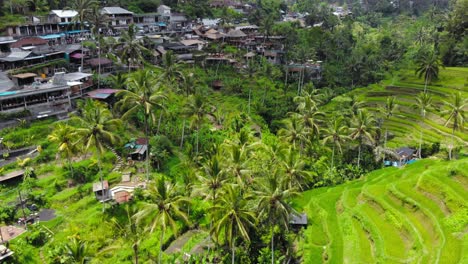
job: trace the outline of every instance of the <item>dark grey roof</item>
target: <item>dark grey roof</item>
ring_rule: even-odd
[[[307,215],[304,213],[300,214],[291,214],[289,223],[293,225],[306,225],[308,224]]]
[[[396,152],[400,157],[405,158],[412,156],[415,152],[415,150],[407,147],[403,147],[398,149],[397,148]]]

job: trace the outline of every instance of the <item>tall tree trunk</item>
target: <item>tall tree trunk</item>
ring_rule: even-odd
[[[427,90],[428,76],[428,72],[426,68],[425,82],[424,91],[425,94]]]
[[[102,210],[103,213],[105,210],[105,204],[104,200],[105,198],[104,194],[105,195],[107,196],[107,192],[104,188],[103,177],[101,165],[101,154],[99,150],[96,153],[98,157],[97,156],[98,162],[98,166],[100,178],[101,184],[101,188],[102,196],[101,201],[103,205]]]
[[[196,139],[196,153],[198,156],[199,150],[199,126],[197,126]]]
[[[99,60],[98,65],[98,89],[100,89],[100,85],[101,73],[101,60],[100,62],[101,56],[101,47],[98,47],[98,62]],[[98,44],[99,46],[99,41]]]
[[[449,148],[449,160],[452,160],[452,153],[454,146],[454,139],[455,125],[452,130],[451,145]]]
[[[68,156],[69,169],[70,169],[71,174],[71,178],[74,179],[74,172],[72,164],[71,157]]]
[[[422,157],[421,153],[422,149],[423,135],[423,131],[421,126],[420,135],[419,149],[418,152],[418,158],[421,159]]]
[[[331,168],[334,168],[334,162],[335,148],[335,144],[333,144],[332,157],[332,161]]]
[[[138,264],[139,263],[138,250],[138,246],[136,243],[133,247],[135,262],[135,264]]]
[[[232,250],[231,248],[232,254],[232,264],[235,264],[235,238],[231,238],[234,239],[232,243]]]
[[[271,229],[271,264],[274,264],[274,226],[272,226]]]
[[[84,46],[83,48],[84,36],[83,38],[84,25],[83,18],[80,22],[80,26],[81,30],[80,34],[81,38],[80,42],[81,46],[81,72],[83,71],[84,61],[84,54],[83,50]]]
[[[251,103],[251,86],[249,86],[249,90],[248,105],[248,113],[250,117]]]
[[[180,149],[184,148],[183,147],[184,140],[185,128],[186,119],[184,119],[183,122],[182,129],[182,133],[180,145]]]
[[[149,178],[149,154],[150,150],[149,139],[148,120],[148,114],[145,113],[144,117],[145,129],[145,133],[147,146],[146,155],[146,179],[148,182]]]
[[[162,260],[163,248],[164,230],[165,232],[164,227],[161,232],[160,241],[160,245],[158,259],[158,264],[159,264],[163,263],[160,261]]]
[[[163,109],[161,109],[160,116],[159,115],[157,130],[156,134],[159,135],[161,122],[162,121]]]
[[[384,142],[384,155],[383,160],[385,164],[386,154],[385,155],[387,141],[388,133],[387,135],[388,130],[387,132],[388,129],[386,127],[385,131]]]
[[[359,141],[358,152],[358,158],[357,165],[359,169],[360,167],[361,152],[361,147],[362,143],[360,142]]]

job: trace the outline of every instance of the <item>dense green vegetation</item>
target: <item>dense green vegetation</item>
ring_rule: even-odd
[[[285,35],[286,60],[298,63],[322,60],[323,78],[314,80],[285,72],[285,67],[271,64],[259,56],[244,60],[246,51],[221,43],[208,46],[208,51],[221,51],[238,61],[237,65],[182,64],[168,51],[157,65],[152,65],[152,43],[137,37],[134,25],[118,39],[95,36],[100,43],[102,54],[127,67],[128,71],[105,78],[98,76],[99,86],[123,89],[116,96],[116,104],[83,99],[68,120],[59,121],[51,119],[30,123],[18,118],[17,125],[0,131],[4,158],[8,159],[10,151],[26,147],[37,148],[35,156],[15,160],[0,169],[1,175],[20,169],[25,169],[24,179],[0,185],[0,223],[13,224],[24,213],[14,205],[19,192],[31,203],[56,210],[57,219],[30,226],[27,232],[8,244],[15,254],[9,261],[15,263],[119,263],[126,262],[253,263],[314,262],[351,263],[436,262],[455,263],[466,258],[467,196],[467,142],[465,116],[467,101],[466,35],[453,23],[466,21],[463,14],[467,1],[459,0],[428,11],[422,1],[414,1],[416,13],[375,5],[342,19],[335,17],[326,5],[307,5],[307,1],[298,1],[293,7],[279,1],[258,1],[259,7],[248,19],[260,25],[264,35]],[[132,173],[134,179],[147,183],[147,188],[137,190],[128,204],[101,203],[92,192],[93,181],[107,180],[112,187],[120,182],[123,173]],[[150,150],[141,162],[126,163],[126,143],[141,137],[148,138]],[[394,149],[408,146],[418,150],[416,163],[402,168],[383,168],[383,160],[400,159]],[[309,13],[305,28],[294,22],[277,22],[280,7]],[[290,214],[304,212],[308,214],[309,226],[300,232],[289,228]],[[83,15],[77,20],[84,21],[94,3],[74,2]],[[233,18],[231,12],[218,11],[226,22]],[[94,22],[93,35],[103,25]],[[180,6],[194,6],[192,1],[184,1]],[[223,84],[220,89],[213,89],[214,82]]]

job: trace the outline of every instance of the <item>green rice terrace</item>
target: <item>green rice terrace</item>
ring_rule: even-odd
[[[420,137],[420,130],[422,126],[425,142],[439,142],[443,145],[447,145],[451,139],[452,128],[445,126],[446,119],[442,114],[444,102],[450,100],[450,95],[460,92],[463,98],[468,98],[468,68],[454,67],[448,67],[441,69],[439,79],[427,85],[427,91],[432,97],[432,106],[430,107],[425,119],[422,121],[419,110],[415,107],[417,95],[424,91],[424,81],[418,79],[412,71],[402,71],[392,77],[379,83],[363,88],[355,90],[346,95],[355,95],[359,100],[363,100],[368,108],[376,112],[384,105],[388,97],[395,96],[398,108],[395,114],[388,120],[384,121],[383,128],[388,129],[389,137],[388,147],[395,147],[407,144],[417,145]],[[463,131],[455,131],[455,139],[461,147],[468,147],[468,134]]]
[[[468,263],[468,175],[467,171],[468,159],[449,162],[437,160],[421,160],[404,168],[388,168],[372,172],[360,180],[332,188],[322,188],[306,192],[301,202],[306,212],[314,217],[305,233],[304,252],[304,263]]]

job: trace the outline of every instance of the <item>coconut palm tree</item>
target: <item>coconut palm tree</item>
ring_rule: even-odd
[[[216,242],[220,244],[223,243],[227,243],[231,250],[231,258],[232,264],[235,264],[235,256],[236,242],[238,238],[242,238],[243,240],[248,242],[250,241],[249,228],[254,228],[257,221],[255,214],[249,206],[249,202],[253,197],[250,195],[242,192],[241,188],[237,185],[226,185],[223,189],[223,195],[221,195],[219,200],[216,205],[212,206],[210,209],[213,213],[214,224],[210,232]]]
[[[142,40],[136,37],[137,29],[135,24],[131,24],[128,29],[128,30],[123,32],[119,39],[118,43],[116,44],[120,58],[121,62],[127,62],[128,71],[130,72],[132,66],[143,65],[145,61],[144,54],[149,54],[149,50],[143,46]]]
[[[174,235],[178,235],[178,230],[176,220],[180,220],[186,224],[189,224],[189,220],[187,214],[181,210],[183,205],[189,203],[188,199],[180,195],[176,186],[168,181],[166,181],[164,177],[160,177],[155,184],[149,185],[147,193],[148,202],[144,202],[142,205],[142,209],[133,216],[138,224],[144,223],[147,220],[149,220],[149,232],[153,233],[156,228],[159,228],[160,234],[160,245],[159,250],[158,263],[162,264],[162,258],[165,230],[170,227]]]
[[[427,111],[431,109],[433,105],[432,100],[432,96],[425,92],[423,92],[418,95],[416,99],[416,104],[413,106],[420,111],[420,113],[422,121],[420,127],[420,140],[418,154],[418,155],[421,160],[421,154],[423,139],[423,125],[426,115]]]
[[[76,115],[72,117],[72,121],[78,124],[78,128],[76,130],[76,134],[78,135],[79,141],[83,143],[87,151],[94,149],[97,156],[100,178],[103,190],[104,188],[103,177],[101,167],[101,156],[105,149],[106,144],[112,144],[118,141],[118,137],[115,133],[122,123],[120,119],[113,118],[112,114],[106,106],[98,102],[91,99],[87,99],[80,105],[81,115]]]
[[[283,128],[281,128],[278,132],[279,136],[284,139],[295,147],[296,149],[298,142],[301,149],[302,149],[307,138],[306,133],[302,119],[301,119],[296,115],[292,115],[291,117],[284,120],[283,123]]]
[[[71,160],[73,156],[78,150],[75,144],[76,140],[76,136],[75,129],[68,125],[63,123],[59,123],[50,135],[48,135],[48,140],[55,143],[58,143],[58,151],[67,159],[69,168],[71,173],[71,177],[73,180],[74,176],[72,162]]]
[[[72,7],[71,5],[70,9],[75,10],[78,14],[73,18],[73,22],[81,24],[80,25],[81,33],[81,69],[83,69],[84,60],[83,49],[83,42],[84,24],[94,6],[98,5],[98,2],[95,0],[76,0],[72,2]]]
[[[295,97],[294,100],[297,104],[297,109],[298,113],[294,113],[301,121],[307,133],[311,140],[319,138],[320,132],[320,125],[322,122],[324,115],[324,113],[318,110],[317,103],[318,103],[312,95],[306,92],[304,92],[302,96]]]
[[[334,166],[335,150],[337,149],[340,154],[342,153],[342,145],[346,143],[347,140],[351,140],[348,134],[348,129],[349,129],[343,121],[343,118],[336,118],[329,123],[327,128],[324,129],[325,136],[323,139],[323,144],[325,145],[329,143],[333,144],[332,145],[332,161],[331,168],[335,167]]]
[[[417,66],[415,72],[418,76],[420,78],[424,76],[425,84],[424,89],[424,93],[426,93],[428,83],[431,83],[432,80],[436,80],[439,75],[439,69],[442,65],[438,55],[434,50],[429,51],[425,51],[416,58],[415,62]]]
[[[191,121],[191,127],[196,130],[196,152],[198,156],[199,150],[199,131],[205,117],[208,112],[208,106],[206,102],[206,98],[205,98],[200,94],[197,94],[189,96],[188,101],[185,107],[184,111],[186,115],[190,117]]]
[[[156,82],[152,71],[146,70],[141,70],[132,74],[127,80],[127,85],[128,89],[120,91],[117,95],[121,97],[121,100],[117,103],[117,107],[125,111],[122,118],[128,120],[139,112],[143,112],[144,116],[145,137],[149,142],[149,125],[151,121],[155,121],[154,109],[159,108],[163,108],[163,103],[167,98],[161,88],[160,84]],[[149,179],[149,155],[150,149],[148,148],[146,152],[146,178]]]
[[[66,256],[70,259],[72,263],[81,264],[87,263],[89,261],[90,257],[89,249],[86,241],[81,240],[79,237],[75,236],[71,238],[69,242],[65,244],[65,252]]]
[[[369,142],[369,143],[373,144],[374,142],[373,134],[376,130],[375,120],[374,117],[365,110],[359,110],[357,114],[352,121],[352,125],[350,128],[350,133],[351,131],[350,137],[354,140],[358,140],[358,157],[357,164],[359,168],[360,166],[361,152],[361,148],[365,141]]]
[[[390,97],[387,97],[385,105],[381,108],[382,113],[384,114],[385,120],[386,121],[388,121],[394,114],[398,107],[398,105],[396,102],[396,97],[394,96]],[[386,147],[386,145],[388,137],[388,129],[386,126],[385,130],[384,141],[384,150]],[[384,159],[385,161],[385,156]]]
[[[283,178],[283,182],[288,189],[292,189],[296,188],[302,191],[306,185],[310,182],[312,176],[305,168],[305,162],[295,150],[295,149],[291,147],[282,153],[282,155],[279,155],[279,162],[278,164],[284,177]]]
[[[97,45],[98,55],[98,89],[100,88],[101,72],[101,55],[103,52],[103,47],[105,44],[105,40],[101,37],[100,33],[100,29],[107,26],[108,20],[109,22],[109,18],[106,14],[102,14],[99,6],[98,5],[94,5],[92,9],[88,15],[88,19],[92,26],[91,30],[95,40],[98,46]]]
[[[366,102],[361,100],[355,95],[351,95],[349,98],[350,100],[349,105],[349,109],[351,116],[354,116],[358,114],[359,110],[363,109],[365,105]]]
[[[127,205],[125,208],[126,216],[125,221],[126,222],[122,223],[115,218],[112,218],[111,221],[116,229],[119,237],[123,238],[126,242],[130,242],[131,244],[134,256],[134,263],[137,264],[139,263],[139,246],[142,241],[143,236],[144,232],[140,226],[135,222],[134,218],[131,217],[132,215],[130,207]],[[111,246],[105,251],[116,249]]]
[[[208,160],[202,165],[202,170],[197,174],[197,178],[199,182],[194,189],[194,194],[203,196],[206,199],[211,200],[213,206],[218,198],[218,195],[222,188],[227,182],[225,170],[221,167],[220,158],[217,153]]]
[[[240,187],[245,188],[252,182],[251,173],[251,168],[250,163],[251,159],[249,156],[249,149],[236,145],[227,145],[225,144],[222,152],[223,158],[223,163],[225,167],[225,171],[230,178],[231,179],[235,179]]]
[[[164,54],[162,58],[162,66],[159,68],[162,69],[162,73],[160,76],[160,80],[164,81],[165,82],[175,90],[178,89],[178,84],[182,82],[183,82],[185,76],[184,75],[181,66],[183,65],[176,62],[176,56],[172,53],[174,52],[170,51]]]
[[[460,92],[453,95],[451,102],[447,101],[445,102],[446,110],[444,110],[443,114],[447,115],[447,120],[445,126],[452,122],[452,141],[451,146],[449,149],[449,159],[452,160],[452,151],[454,146],[454,142],[455,132],[457,130],[464,131],[465,115],[465,109],[468,104],[468,99],[463,97]]]
[[[271,263],[274,264],[274,236],[275,238],[274,229],[276,225],[283,230],[288,230],[290,215],[295,211],[292,206],[291,200],[300,194],[294,190],[287,187],[281,183],[281,178],[279,173],[274,172],[258,181],[255,193],[258,199],[258,211],[260,219],[265,219],[266,223],[270,226],[271,244]]]

